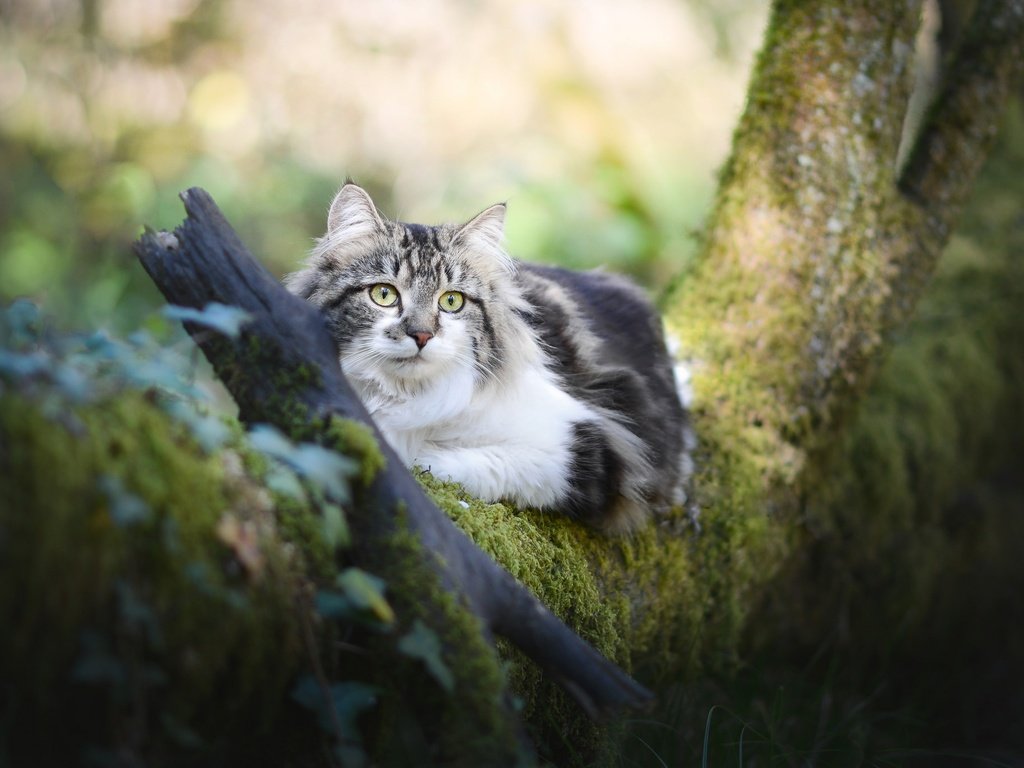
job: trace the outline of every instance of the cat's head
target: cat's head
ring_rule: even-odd
[[[348,375],[400,390],[470,371],[476,381],[485,381],[523,353],[525,327],[521,315],[527,309],[512,279],[516,267],[502,246],[505,204],[491,206],[463,225],[426,226],[392,221],[382,216],[365,190],[349,182],[338,193],[329,209],[327,233],[316,244],[305,268],[287,278],[287,287],[323,310],[338,346],[342,367]]]

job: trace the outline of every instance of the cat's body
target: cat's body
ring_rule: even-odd
[[[455,479],[478,497],[562,511],[607,530],[625,531],[643,521],[646,510],[683,501],[685,417],[658,320],[639,288],[621,278],[600,272],[579,272],[514,263],[502,249],[504,206],[492,206],[465,225],[428,227],[385,220],[362,189],[351,184],[342,188],[331,207],[327,231],[304,269],[288,278],[289,288],[321,309],[338,344],[341,366],[392,447],[409,466],[419,465],[442,479]]]

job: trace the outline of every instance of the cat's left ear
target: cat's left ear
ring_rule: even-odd
[[[465,246],[471,251],[491,256],[494,261],[510,272],[514,269],[513,262],[504,249],[504,225],[506,210],[506,203],[498,203],[487,208],[461,227],[455,235],[452,242]]]
[[[485,245],[491,248],[503,249],[504,233],[504,226],[506,211],[506,203],[498,203],[487,208],[461,227],[454,239],[467,243],[474,241],[479,245]]]
[[[362,188],[351,182],[347,182],[337,194],[332,202],[328,215],[328,235],[338,239],[354,240],[371,233],[383,231],[384,227],[381,217],[368,193]]]

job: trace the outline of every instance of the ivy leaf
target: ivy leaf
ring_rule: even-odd
[[[93,631],[87,630],[82,632],[79,639],[80,649],[78,657],[71,671],[71,679],[77,682],[92,683],[120,684],[125,680],[126,672],[123,664],[110,652],[106,640],[100,635]]]
[[[450,693],[454,690],[454,678],[450,670],[443,660],[441,654],[441,643],[435,632],[425,625],[421,620],[417,619],[410,632],[399,640],[398,649],[407,656],[422,660],[431,674],[446,691]]]
[[[325,502],[320,505],[321,509],[322,523],[324,535],[328,545],[335,549],[349,545],[350,540],[350,534],[345,516],[341,508],[334,504]]]
[[[151,510],[144,500],[127,490],[119,477],[113,475],[105,474],[98,477],[97,484],[100,490],[107,498],[110,516],[113,522],[120,527],[128,526],[147,521],[151,515]]]
[[[196,413],[188,425],[194,437],[207,454],[213,453],[225,445],[231,437],[231,429],[220,419],[211,415]]]
[[[210,566],[206,562],[197,560],[186,564],[183,571],[185,576],[196,588],[202,594],[218,600],[235,610],[245,610],[248,606],[248,599],[244,593],[238,590],[219,585]]]
[[[336,577],[335,583],[343,592],[350,602],[358,608],[369,611],[381,621],[388,624],[394,621],[394,613],[384,595],[386,585],[383,580],[357,568],[348,568]]]
[[[120,344],[110,337],[110,336],[105,330],[96,330],[84,338],[81,343],[82,349],[94,358],[111,360],[116,358],[119,353],[119,348]]]
[[[87,402],[93,394],[94,386],[91,380],[80,371],[70,365],[63,364],[55,367],[53,374],[53,381],[62,393],[73,402],[78,403]]]
[[[282,464],[275,464],[268,470],[264,482],[268,489],[279,494],[300,501],[306,500],[306,494],[304,489],[293,470]]]
[[[358,467],[354,461],[335,452],[314,444],[303,443],[296,448],[289,462],[296,470],[324,492],[328,497],[339,503],[347,503],[350,499],[348,478],[355,474]]]
[[[173,319],[191,322],[218,332],[233,339],[238,338],[242,326],[253,319],[250,313],[238,307],[226,305],[216,302],[210,302],[201,310],[183,306],[167,305],[163,311],[164,316]]]
[[[100,683],[117,684],[123,682],[126,674],[123,664],[112,654],[98,652],[79,659],[74,666],[71,673],[72,680],[85,683]]]
[[[311,443],[295,444],[275,428],[269,425],[255,425],[249,435],[250,444],[257,450],[288,465],[331,499],[339,503],[347,503],[350,498],[348,478],[356,473],[358,466],[354,461],[335,452]]]
[[[160,648],[163,644],[163,635],[156,614],[151,607],[136,595],[135,591],[129,582],[122,580],[117,580],[114,584],[120,617],[128,625],[136,629],[141,629],[151,647]]]
[[[176,745],[189,749],[200,749],[206,745],[203,739],[191,729],[181,723],[165,712],[160,719],[161,725],[164,731]]]
[[[16,379],[21,379],[42,374],[50,371],[52,364],[48,356],[41,352],[34,352],[23,354],[15,353],[0,349],[0,374],[4,374]]]
[[[42,314],[38,306],[33,302],[27,299],[16,299],[0,316],[0,329],[9,332],[12,345],[17,348],[23,347],[37,341],[43,329]]]
[[[328,732],[335,733],[335,716],[340,733],[336,734],[339,739],[351,743],[360,744],[361,740],[356,721],[359,715],[377,702],[378,688],[357,682],[340,682],[329,685],[327,692],[330,697],[329,701],[325,699],[323,688],[313,676],[308,675],[299,679],[291,694],[293,699],[302,706],[316,713],[321,728]]]
[[[287,462],[295,448],[294,444],[277,429],[269,424],[257,424],[249,431],[249,441],[253,448],[273,458]]]
[[[231,436],[231,431],[221,419],[209,414],[204,413],[191,402],[177,398],[166,398],[164,402],[164,410],[175,419],[187,426],[192,435],[207,454],[213,453],[230,440]]]
[[[324,618],[331,619],[350,618],[354,612],[354,607],[347,597],[337,592],[326,590],[318,590],[315,596],[315,605],[317,613]]]

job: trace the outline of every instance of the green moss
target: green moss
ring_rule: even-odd
[[[305,572],[310,579],[318,583],[329,582],[337,572],[334,549],[325,537],[323,522],[318,509],[307,497],[301,499],[266,488],[269,505],[274,514],[276,530],[282,542],[290,545],[290,551],[296,560],[296,568]],[[251,448],[245,438],[245,431],[239,424],[231,448],[240,458],[245,475],[264,489],[267,477],[271,468],[270,459],[264,454]]]
[[[946,572],[952,562],[968,562],[976,556],[977,537],[994,536],[1007,524],[1003,516],[989,512],[983,517],[963,516],[964,489],[1019,462],[1020,436],[1024,430],[1024,323],[1016,287],[1024,283],[1024,267],[1017,256],[1024,246],[1024,232],[1019,221],[1019,193],[1013,185],[1024,162],[1024,154],[1007,146],[982,176],[977,189],[978,202],[967,209],[963,230],[952,240],[911,322],[899,335],[889,357],[842,438],[810,459],[803,481],[805,496],[802,556],[775,587],[792,632],[801,643],[812,644],[841,616],[857,630],[843,639],[882,652],[917,634],[940,590],[949,590]],[[1020,132],[1020,113],[1011,111],[1010,122]]]
[[[325,537],[323,521],[317,510],[290,497],[274,493],[274,504],[278,531],[283,541],[293,544],[297,557],[301,557],[305,564],[305,572],[311,580],[317,583],[328,583],[338,571],[334,550]]]
[[[753,585],[763,574],[761,561],[750,554],[763,550],[770,537],[764,517],[740,518],[710,514],[700,537],[653,523],[631,536],[610,539],[560,515],[484,503],[467,495],[461,487],[421,474],[420,480],[437,504],[484,549],[588,642],[641,680],[654,685],[667,678],[683,679],[707,668],[721,669],[734,663]],[[506,642],[499,645],[509,664],[509,680],[540,743],[548,746],[557,761],[572,763],[610,754],[618,729],[589,723],[577,705]]]
[[[363,486],[368,486],[385,466],[385,459],[372,430],[365,425],[350,419],[332,416],[323,432],[329,445],[333,448],[357,460],[361,466],[359,480]]]
[[[483,549],[490,554],[554,612],[565,620],[605,654],[615,658],[626,658],[621,628],[626,623],[613,607],[602,603],[598,579],[591,567],[590,553],[598,554],[602,543],[599,536],[563,517],[529,510],[521,512],[502,504],[487,504],[468,496],[457,484],[440,482],[425,473],[419,478],[436,503]]]
[[[809,453],[840,421],[844,405],[865,383],[878,352],[889,293],[878,288],[901,253],[888,242],[888,216],[897,206],[891,158],[899,141],[904,93],[909,83],[908,46],[892,45],[879,55],[878,39],[912,40],[918,14],[913,9],[868,2],[838,14],[834,6],[784,3],[774,9],[752,80],[747,108],[738,126],[702,251],[693,268],[673,286],[665,303],[669,328],[681,346],[681,356],[694,366],[695,420],[702,447],[698,492],[703,505],[723,505],[730,514],[789,506],[791,499],[776,493],[797,484]],[[836,119],[854,112],[857,120]]]
[[[506,677],[478,619],[443,588],[436,573],[429,566],[417,538],[402,529],[374,545],[374,556],[388,575],[388,596],[400,621],[390,636],[379,638],[375,645],[388,656],[388,662],[376,664],[369,671],[372,681],[384,691],[377,716],[377,740],[374,751],[380,764],[513,765],[528,762],[506,699]],[[454,677],[454,689],[447,693],[425,670],[420,661],[406,657],[396,650],[397,639],[410,629],[415,620],[421,620],[437,634],[443,649],[443,660]]]
[[[237,343],[221,337],[209,339],[205,342],[210,359],[218,360],[217,375],[232,394],[243,413],[253,404],[263,413],[275,413],[295,424],[304,424],[315,418],[299,395],[310,388],[321,386],[322,377],[318,369],[310,364],[297,364],[275,344],[243,332],[241,341]],[[268,372],[270,387],[265,380],[252,380],[247,373],[254,370]]]
[[[117,398],[63,412],[59,419],[43,417],[37,404],[8,393],[0,401],[0,443],[17,449],[0,451],[0,538],[6,550],[0,561],[0,615],[9,629],[0,640],[1,676],[25,705],[5,725],[11,745],[43,734],[56,717],[66,733],[82,727],[91,744],[115,746],[124,735],[109,728],[123,719],[125,703],[141,718],[159,713],[164,720],[150,724],[150,748],[173,746],[175,737],[160,724],[173,722],[175,735],[186,732],[222,745],[235,729],[271,721],[285,699],[286,686],[303,656],[291,605],[300,580],[295,560],[276,536],[272,520],[252,512],[254,487],[215,457],[205,456],[187,434],[139,393],[121,392]],[[241,568],[215,530],[225,514],[251,518],[262,558],[258,572]],[[117,477],[125,491],[140,500],[147,511],[134,521],[118,523],[98,478]],[[74,749],[75,739],[56,743],[39,742],[32,749]],[[82,706],[81,696],[93,697],[93,706]]]
[[[565,518],[529,510],[521,512],[502,504],[487,504],[469,496],[457,484],[441,482],[424,473],[418,477],[434,500],[468,535],[573,629],[605,655],[628,668],[630,663],[628,602],[624,594],[607,600],[608,593],[603,592],[591,557],[606,557],[599,536]],[[508,643],[499,646],[509,663],[508,671],[511,688],[523,703],[523,713],[531,723],[539,744],[545,744],[554,756],[599,754],[609,748],[608,735],[588,721],[576,704]]]

